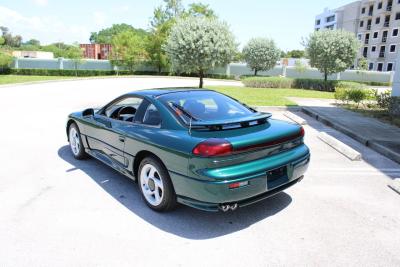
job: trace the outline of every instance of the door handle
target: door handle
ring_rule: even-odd
[[[119,141],[123,143],[125,142],[125,137],[121,136],[119,136]]]

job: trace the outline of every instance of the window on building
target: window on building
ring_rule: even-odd
[[[335,20],[335,15],[331,15],[333,16],[330,16],[326,18],[326,22],[331,22]]]
[[[400,12],[397,12],[395,18],[395,20],[400,20]]]
[[[378,71],[382,71],[383,69],[383,63],[378,63],[377,70]]]
[[[319,31],[321,29],[317,28],[316,27],[315,31]]]
[[[366,10],[366,8],[364,6],[361,11],[362,14],[364,14]]]
[[[371,49],[372,52],[376,52],[376,46],[372,46]]]
[[[379,1],[377,9],[381,9],[383,5],[383,4],[384,3],[380,2]]]
[[[364,21],[360,21],[360,27],[363,27],[364,25]]]
[[[374,67],[374,63],[370,62],[369,65],[368,69],[371,71],[371,69],[372,71]]]
[[[393,69],[393,63],[388,63],[387,65],[387,69],[385,70],[389,71],[392,71]]]
[[[330,25],[325,27],[327,29],[333,30],[334,29],[334,25]]]
[[[378,24],[380,23],[380,17],[377,17],[375,23]]]
[[[372,4],[369,8],[369,10],[368,15],[371,16],[373,15],[373,10],[374,6]]]
[[[317,21],[316,19],[316,25],[320,25],[321,21],[319,18]]]
[[[362,34],[358,34],[357,36],[358,40],[361,40],[362,38]]]
[[[396,52],[396,45],[392,44],[394,45],[390,45],[390,52],[392,53]]]
[[[392,37],[397,37],[399,32],[399,29],[393,29],[392,33]]]
[[[373,33],[373,37],[374,39],[378,38],[379,31],[378,33],[377,31]]]

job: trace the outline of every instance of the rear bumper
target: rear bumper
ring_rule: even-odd
[[[206,211],[217,212],[221,209],[221,204],[230,205],[237,205],[237,207],[244,207],[250,205],[268,198],[273,196],[301,181],[305,177],[303,176],[300,177],[280,186],[277,187],[259,195],[238,201],[239,202],[224,203],[220,203],[220,204],[204,202],[189,198],[188,197],[178,196],[178,202],[186,205],[195,208]]]
[[[176,173],[170,172],[171,179],[174,185],[175,191],[178,196],[178,202],[197,208],[210,211],[217,211],[220,204],[236,203],[240,206],[245,206],[269,197],[295,184],[301,180],[308,167],[310,159],[310,154],[308,149],[304,144],[292,150],[250,162],[251,166],[232,166],[235,170],[239,169],[243,169],[242,174],[231,177],[227,177],[226,173],[231,172],[225,168],[206,170],[213,174],[220,174],[221,176],[206,180],[181,175]],[[286,175],[270,181],[267,178],[267,171],[273,170],[282,167],[286,167]],[[234,189],[229,189],[229,184],[243,181],[248,181],[248,185]]]

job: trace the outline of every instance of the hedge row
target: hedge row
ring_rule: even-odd
[[[366,87],[362,83],[343,81],[330,80],[326,81],[319,79],[297,79],[282,77],[250,77],[244,79],[243,82],[246,87],[261,88],[285,88],[308,89],[313,90],[334,92],[336,88],[355,88]]]
[[[0,69],[0,74],[28,75],[47,76],[77,76],[81,77],[96,76],[121,75],[156,75],[167,76],[172,74],[165,72],[160,73],[153,71],[135,71],[133,72],[125,70],[121,70],[117,72],[113,70],[79,70],[55,69],[12,69],[9,68],[5,69]],[[232,75],[208,74],[206,74],[206,78],[223,79],[233,79],[236,78]],[[176,76],[191,77],[198,77],[197,74],[180,74]]]

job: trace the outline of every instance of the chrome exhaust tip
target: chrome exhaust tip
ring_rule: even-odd
[[[236,203],[232,204],[223,204],[219,205],[220,210],[224,212],[228,212],[229,210],[233,211],[237,209],[238,208],[238,204]]]

